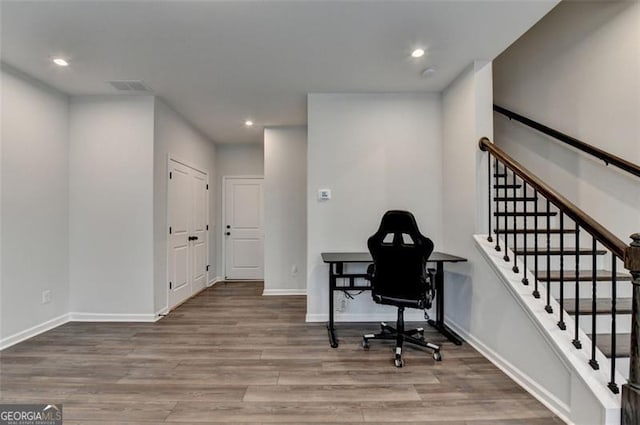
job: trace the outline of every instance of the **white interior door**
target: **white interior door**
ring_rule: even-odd
[[[191,226],[192,243],[191,248],[191,269],[192,291],[195,294],[205,288],[207,277],[207,244],[208,238],[207,233],[207,175],[198,171],[192,169],[191,182],[192,191]]]
[[[263,266],[264,260],[263,248],[264,244],[263,221],[263,178],[244,178],[226,177],[224,191],[225,201],[225,221],[223,230],[225,241],[225,275],[227,279],[261,280],[264,276]]]
[[[207,272],[208,232],[207,217],[207,185],[208,178],[207,174],[189,167],[174,160],[169,160],[168,206],[168,220],[169,226],[168,249],[168,307],[173,308],[206,287]]]

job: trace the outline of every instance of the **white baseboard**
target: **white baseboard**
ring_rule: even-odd
[[[154,322],[158,319],[155,314],[120,314],[98,313],[90,313],[72,312],[74,313],[69,313],[70,321],[83,322]]]
[[[342,313],[336,312],[334,315],[334,322],[376,322],[383,321],[394,322],[397,318],[397,313]],[[421,310],[416,310],[414,311],[405,311],[405,321],[418,322],[425,321],[424,316]],[[329,318],[328,313],[324,313],[320,314],[306,314],[306,322],[327,322]]]
[[[167,307],[164,308],[160,310],[155,313],[155,320],[156,322],[165,317],[169,312],[169,308]]]
[[[262,295],[264,296],[297,295],[306,295],[307,293],[306,289],[264,289]]]
[[[64,314],[57,317],[35,326],[0,340],[0,351],[33,337],[64,324],[70,321],[69,314]]]
[[[514,381],[569,425],[573,425],[569,418],[570,414],[570,407],[556,397],[537,383],[530,377],[517,368],[493,350],[465,330],[449,318],[445,316],[445,321],[448,326],[465,340],[470,345],[502,371]]]
[[[220,276],[216,276],[215,278],[208,282],[209,283],[205,286],[210,287],[216,284],[217,283],[224,281],[224,278]]]

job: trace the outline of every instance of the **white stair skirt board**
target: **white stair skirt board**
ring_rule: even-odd
[[[572,345],[575,326],[573,318],[568,314],[563,315],[567,330],[563,331],[557,327],[559,304],[552,298],[550,303],[554,313],[549,315],[544,309],[546,298],[546,284],[539,284],[538,288],[540,295],[539,300],[532,295],[535,279],[531,272],[527,270],[528,286],[522,284],[523,272],[517,274],[512,271],[513,262],[504,262],[504,251],[496,251],[493,243],[487,242],[487,235],[475,235],[474,239],[479,250],[497,274],[503,279],[499,279],[511,293],[514,299],[537,327],[550,346],[564,361],[565,365],[573,371],[599,401],[605,416],[605,424],[620,424],[620,416],[621,396],[612,393],[607,386],[610,375],[610,361],[596,348],[596,359],[600,366],[600,370],[593,370],[589,365],[591,341],[583,331],[579,330],[579,336],[584,348],[579,350]],[[497,366],[510,374],[522,377],[528,376],[515,368],[510,370],[500,357],[483,348],[481,342],[475,339],[473,335],[465,335],[468,341],[474,341],[480,351]],[[529,392],[554,411],[563,409],[543,392],[538,391],[539,385],[533,381],[525,382],[518,381]],[[616,381],[619,386],[627,382],[620,372],[616,370]],[[518,267],[523,270],[525,265],[518,259]],[[513,259],[513,252],[508,250],[509,257]],[[453,324],[456,331],[461,331],[460,327]],[[570,416],[570,412],[561,416]]]
[[[299,296],[302,295],[306,295],[307,293],[306,289],[264,289],[262,295],[265,296],[280,296],[295,295]]]

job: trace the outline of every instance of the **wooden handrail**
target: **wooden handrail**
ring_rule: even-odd
[[[517,175],[531,186],[573,220],[580,226],[588,232],[620,259],[624,260],[627,248],[627,245],[621,240],[578,207],[541,180],[485,137],[479,140],[479,146],[482,151],[488,151],[496,158],[506,165]]]
[[[579,150],[589,154],[605,162],[606,166],[610,164],[638,177],[640,177],[640,166],[596,147],[581,141],[549,127],[500,106],[493,104],[493,110],[509,118],[520,122]]]

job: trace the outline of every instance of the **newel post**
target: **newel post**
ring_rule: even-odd
[[[629,270],[632,276],[633,289],[632,312],[631,347],[630,356],[630,369],[628,383],[622,386],[622,425],[636,425],[640,423],[640,233],[636,233],[630,236],[633,241],[626,249],[625,256],[625,268]]]

